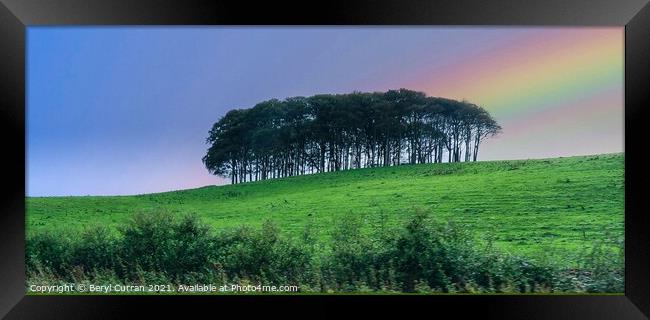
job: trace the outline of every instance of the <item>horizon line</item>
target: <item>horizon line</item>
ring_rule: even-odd
[[[564,156],[551,157],[533,158],[505,159],[468,161],[455,162],[427,163],[412,164],[406,163],[395,166],[382,166],[361,168],[336,171],[320,172],[272,179],[246,182],[237,184],[237,185],[281,180],[294,178],[297,177],[310,176],[322,174],[327,174],[346,171],[353,171],[369,169],[387,168],[405,166],[434,165],[438,165],[472,163],[499,162],[504,161],[516,161],[539,160],[544,160],[568,158],[579,157],[608,156],[621,154],[624,155],[624,150],[619,152],[613,152],[593,154],[583,154]],[[151,195],[200,189],[210,187],[220,187],[234,185],[227,183],[225,184],[217,185],[215,184],[183,189],[176,189],[164,191],[147,193],[128,194],[102,195],[96,194],[98,195],[60,195],[38,196],[30,196],[26,193],[24,198],[59,198],[82,197],[130,197],[147,195]]]

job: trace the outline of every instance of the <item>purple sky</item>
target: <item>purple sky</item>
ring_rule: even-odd
[[[28,27],[27,56],[27,196],[137,194],[189,188],[226,182],[209,174],[200,161],[208,146],[204,142],[211,125],[232,108],[247,108],[265,99],[324,93],[346,93],[354,91],[380,91],[403,87],[412,88],[415,75],[421,75],[423,68],[434,69],[469,61],[477,56],[525,39],[531,30],[512,28],[341,28],[220,28],[178,27],[174,28],[54,27]],[[486,154],[484,159],[521,158],[520,154],[512,152],[517,146],[515,136],[511,150],[508,140]],[[604,151],[621,152],[621,147],[613,145]],[[600,150],[587,148],[583,153]]]

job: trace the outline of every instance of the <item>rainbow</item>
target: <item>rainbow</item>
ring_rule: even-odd
[[[524,38],[516,38],[508,45],[478,53],[472,59],[431,70],[417,76],[408,86],[434,96],[440,96],[467,100],[482,106],[492,113],[504,127],[510,125],[514,128],[521,125],[527,119],[547,120],[554,114],[554,119],[562,118],[562,113],[575,113],[577,109],[589,115],[591,108],[598,111],[596,115],[606,117],[616,112],[622,116],[623,103],[624,55],[624,29],[620,27],[607,28],[538,28],[526,33]]]

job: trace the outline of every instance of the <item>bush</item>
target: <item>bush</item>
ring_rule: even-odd
[[[186,273],[203,273],[210,272],[214,268],[210,268],[214,260],[213,253],[213,248],[214,242],[209,227],[201,223],[196,215],[190,215],[183,218],[180,222],[173,225],[172,232],[171,250],[174,259],[168,262],[164,269],[167,273],[177,278]]]
[[[189,215],[179,219],[164,211],[136,214],[129,225],[119,228],[117,234],[101,227],[89,229],[76,237],[46,233],[32,235],[27,239],[26,256],[28,283],[96,282],[101,283],[115,282],[137,284],[190,283],[288,285],[298,285],[301,291],[334,292],[470,292],[623,292],[623,251],[614,254],[598,243],[585,255],[580,265],[572,268],[554,266],[518,256],[507,255],[475,239],[469,229],[455,223],[433,222],[425,213],[417,211],[401,228],[382,228],[373,234],[364,234],[361,219],[352,216],[339,221],[326,242],[319,242],[312,228],[308,227],[300,238],[288,238],[269,220],[260,228],[240,227],[215,234],[195,216]]]
[[[374,253],[366,236],[362,235],[361,230],[361,221],[357,217],[349,216],[340,221],[336,226],[330,235],[331,239],[330,246],[326,257],[323,262],[323,266],[322,270],[326,288],[331,288],[337,291],[355,291],[360,285],[368,283],[368,279],[372,271]]]
[[[215,251],[217,260],[230,279],[247,279],[257,283],[263,283],[277,285],[306,283],[313,285],[312,253],[308,245],[281,238],[279,230],[273,223],[267,220],[259,231],[246,227],[224,232],[215,238]]]
[[[579,275],[581,284],[587,292],[624,292],[624,254],[623,241],[620,240],[618,252],[605,249],[603,242],[597,242],[583,259],[582,264],[582,271]]]
[[[122,244],[122,255],[125,266],[125,270],[128,276],[134,276],[137,269],[162,272],[166,271],[166,267],[172,265],[177,257],[174,253],[174,225],[173,216],[169,213],[165,211],[156,211],[149,213],[140,213],[135,215],[130,224],[120,229],[123,235]]]
[[[65,274],[72,266],[71,262],[73,254],[73,249],[72,242],[66,235],[56,235],[52,233],[43,233],[32,236],[26,240],[26,267],[28,272],[35,273],[51,272],[54,274]]]
[[[421,282],[426,283],[428,287],[438,289],[447,288],[450,282],[444,270],[450,263],[437,231],[427,226],[426,215],[418,211],[413,218],[407,223],[405,228],[393,242],[393,255],[397,279],[402,285],[402,290],[406,292],[414,292],[416,285]]]
[[[195,215],[184,216],[179,222],[167,211],[157,211],[150,213],[142,213],[135,216],[131,224],[122,229],[123,238],[121,244],[121,258],[128,276],[138,276],[133,270],[141,270],[162,273],[172,279],[178,279],[188,273],[211,274],[214,270],[212,263],[214,261],[213,250],[214,240],[208,227],[201,223]]]
[[[79,241],[75,241],[74,245],[71,249],[73,250],[71,262],[73,266],[83,266],[84,271],[115,270],[119,268],[118,260],[118,249],[119,245],[108,229],[104,227],[89,228],[81,235]]]

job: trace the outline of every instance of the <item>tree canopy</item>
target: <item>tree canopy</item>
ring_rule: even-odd
[[[202,161],[210,173],[231,179],[231,183],[236,183],[323,172],[355,169],[359,168],[407,164],[476,161],[481,143],[487,138],[499,133],[502,129],[485,109],[469,102],[436,97],[428,97],[423,93],[405,89],[382,92],[355,92],[348,94],[322,94],[309,97],[293,97],[282,100],[274,99],[261,102],[251,108],[231,110],[212,126],[207,139],[208,149]]]

